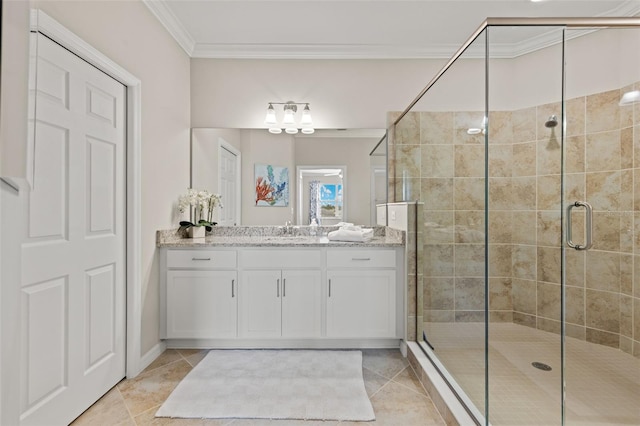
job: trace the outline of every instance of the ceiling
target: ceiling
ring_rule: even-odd
[[[279,0],[142,0],[190,56],[198,58],[311,59],[449,58],[487,17],[555,17],[640,16],[640,0],[496,0],[492,1],[476,0]],[[507,28],[501,32],[501,36],[494,46],[505,57],[515,56],[548,45],[558,39],[549,28],[511,31]]]

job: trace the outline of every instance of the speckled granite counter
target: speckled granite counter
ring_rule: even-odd
[[[374,237],[365,243],[353,242],[331,241],[326,237],[327,233],[337,229],[336,227],[318,227],[318,236],[309,236],[309,226],[294,226],[287,232],[285,228],[280,226],[247,226],[233,227],[215,226],[212,231],[207,233],[206,238],[188,238],[177,229],[169,230],[158,230],[156,236],[156,245],[160,248],[218,247],[275,247],[290,246],[313,247],[403,247],[405,243],[405,233],[388,227],[378,226],[374,227]]]

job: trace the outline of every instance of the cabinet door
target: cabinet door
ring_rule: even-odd
[[[281,271],[257,270],[255,271],[244,271],[241,276],[240,291],[240,336],[248,338],[281,337]]]
[[[327,326],[327,337],[374,338],[395,337],[396,331],[395,323],[396,293],[395,270],[346,270],[344,271],[328,271]]]
[[[321,286],[321,272],[318,270],[286,270],[282,272],[282,337],[320,337],[321,333],[321,307],[322,303]]]
[[[169,270],[167,274],[167,338],[220,338],[237,337],[237,289],[235,285],[237,277],[236,271],[215,271]]]

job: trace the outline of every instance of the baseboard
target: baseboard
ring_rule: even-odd
[[[400,348],[399,346],[400,351],[404,358],[406,358],[408,353],[408,348],[407,343],[405,340],[401,340],[400,343]]]
[[[155,360],[166,350],[167,346],[165,342],[161,341],[154,346],[141,357],[139,365],[140,369],[138,374],[146,368]]]
[[[164,341],[167,348],[182,349],[247,349],[251,348],[276,349],[296,348],[313,349],[358,349],[381,348],[400,348],[400,339],[240,339],[168,339]]]

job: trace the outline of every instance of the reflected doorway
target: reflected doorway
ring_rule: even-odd
[[[327,166],[300,166],[296,167],[297,183],[297,207],[296,224],[301,225],[308,225],[314,217],[320,225],[329,226],[348,221],[345,196],[346,192],[346,165],[329,165]]]

